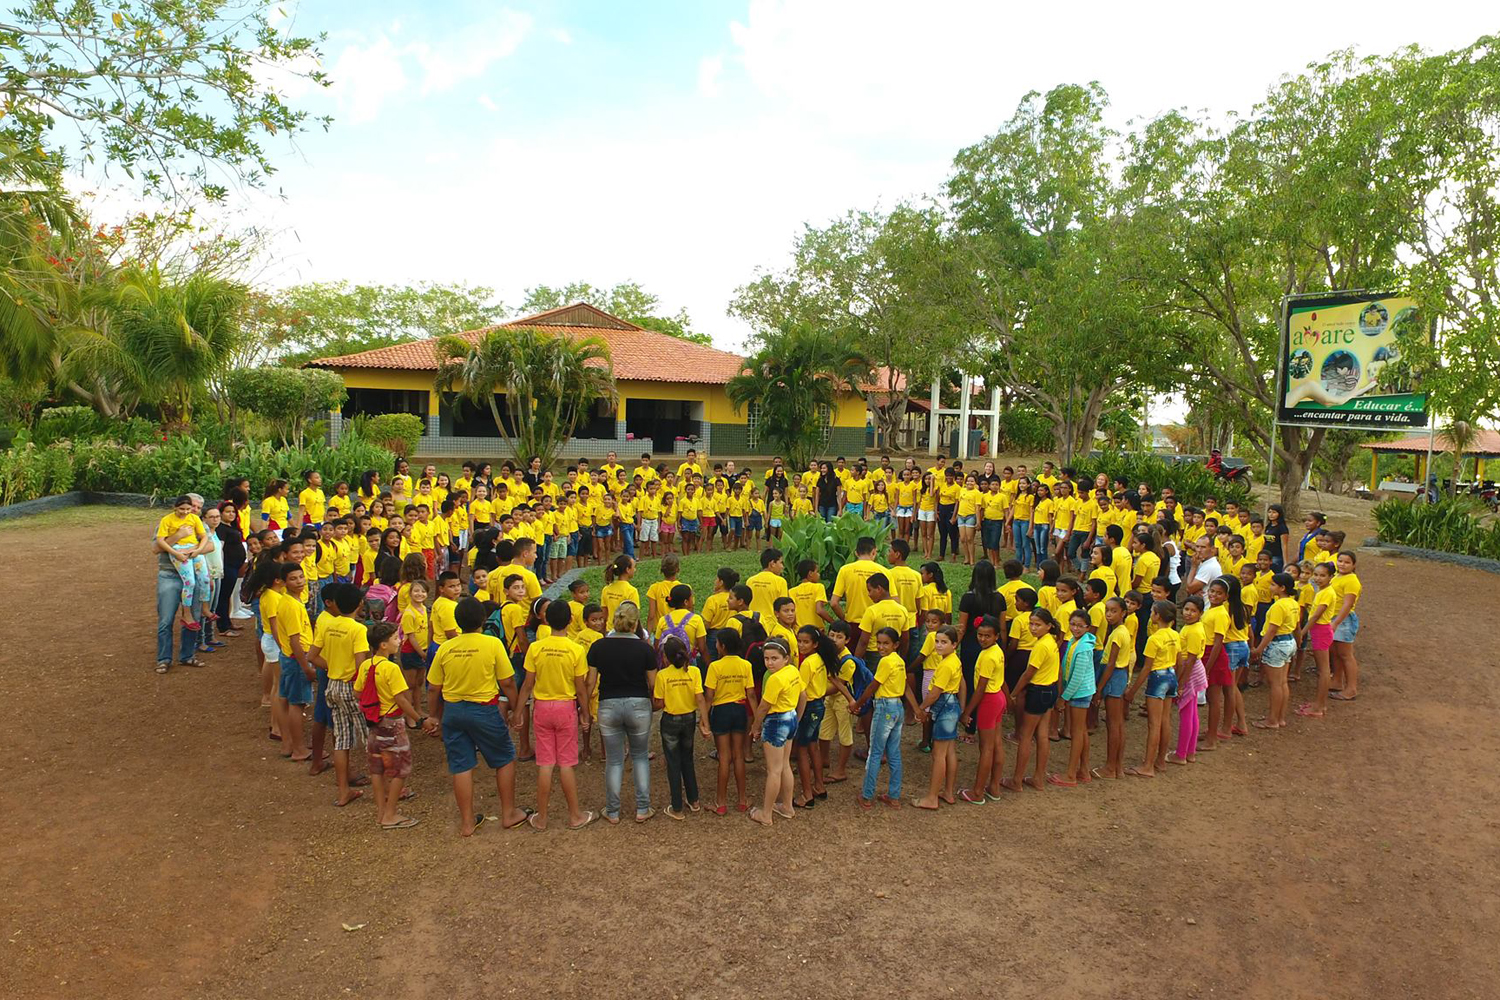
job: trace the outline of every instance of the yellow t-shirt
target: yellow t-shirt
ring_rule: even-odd
[[[683,609],[668,609],[658,621],[655,632],[658,642],[664,637],[669,627],[680,625],[687,637],[690,655],[698,647],[698,643],[706,637],[707,629],[703,615]]]
[[[1117,578],[1113,569],[1107,566],[1102,566],[1092,570],[1089,575],[1088,580],[1098,579],[1103,581],[1107,587],[1105,598],[1116,596],[1122,592],[1117,589]]]
[[[668,714],[679,715],[695,713],[697,709],[697,698],[703,691],[702,675],[693,666],[678,667],[669,665],[656,672],[653,697],[663,700],[663,710]]]
[[[1029,628],[1030,614],[1017,612],[1016,616],[1010,624],[1009,637],[1016,641],[1016,650],[1027,651],[1031,650],[1035,647],[1036,639]]]
[[[399,695],[409,690],[403,672],[397,663],[376,654],[362,664],[355,685],[356,692],[363,689],[368,670],[373,669],[376,692],[379,700],[379,713],[382,718],[396,714],[400,711],[395,699]]]
[[[746,584],[752,592],[752,599],[749,605],[751,611],[760,613],[763,618],[770,619],[774,618],[773,604],[776,599],[789,596],[789,592],[785,579],[781,576],[768,570],[763,570],[749,577]]]
[[[987,521],[1003,521],[1010,506],[1010,496],[1002,491],[1000,492],[989,492],[984,494],[982,509],[983,519]]]
[[[1032,520],[1033,526],[1051,526],[1053,520],[1056,501],[1049,497],[1043,499],[1036,503]]]
[[[264,498],[261,504],[261,510],[264,521],[273,522],[277,525],[283,527],[287,527],[290,506],[288,499],[284,496],[269,496]]]
[[[1132,674],[1135,659],[1134,640],[1127,626],[1123,623],[1110,631],[1104,645],[1103,663],[1107,664],[1111,662],[1111,655],[1116,669],[1125,671],[1128,682]]]
[[[774,671],[767,671],[764,676],[762,698],[769,703],[769,712],[780,713],[796,710],[799,698],[803,693],[803,685],[798,669],[788,664]]]
[[[741,657],[732,655],[719,658],[711,663],[704,681],[704,689],[712,689],[714,693],[712,704],[715,706],[745,701],[748,689],[753,685],[753,674],[749,662]]]
[[[1265,619],[1265,626],[1277,625],[1277,636],[1292,636],[1300,623],[1301,613],[1300,605],[1295,597],[1284,597],[1276,600],[1268,610]]]
[[[936,583],[924,584],[918,596],[918,611],[923,612],[936,610],[951,620],[952,612],[952,590],[938,591]]]
[[[874,679],[877,686],[876,697],[889,698],[902,698],[906,689],[906,668],[904,660],[898,653],[893,652],[880,659],[874,674]]]
[[[1207,636],[1201,619],[1197,622],[1183,626],[1179,633],[1180,639],[1179,654],[1187,654],[1196,658],[1201,659],[1207,648]]]
[[[1141,553],[1135,557],[1131,571],[1132,579],[1135,585],[1143,591],[1150,586],[1160,572],[1161,560],[1155,553],[1148,550]]]
[[[1036,502],[1034,494],[1017,494],[1013,504],[1013,519],[1021,521],[1030,521]]]
[[[430,624],[426,609],[411,603],[402,614],[400,626],[405,639],[415,651],[425,654],[430,641]]]
[[[836,578],[833,594],[842,600],[846,613],[846,620],[852,623],[861,620],[871,603],[866,585],[869,577],[884,571],[884,567],[872,559],[858,559],[841,567]]]
[[[1179,633],[1171,627],[1161,627],[1148,638],[1144,651],[1144,658],[1153,673],[1175,668],[1181,641]]]
[[[1227,604],[1206,608],[1199,622],[1203,629],[1205,638],[1206,646],[1211,647],[1216,639],[1221,639],[1225,642],[1229,642],[1229,634],[1232,628],[1232,621]]]
[[[444,702],[460,702],[489,703],[498,700],[500,682],[514,676],[514,669],[500,639],[478,632],[461,634],[443,643],[437,652],[427,678],[430,685],[441,688]]]
[[[1004,685],[1004,666],[1003,651],[997,643],[980,650],[975,665],[975,687],[978,692],[988,694],[999,692]]]
[[[445,597],[438,597],[433,603],[430,620],[432,639],[440,644],[459,634],[459,629],[456,622],[455,614],[457,602]]]
[[[888,597],[877,603],[869,606],[859,621],[860,627],[869,637],[872,645],[876,633],[883,628],[892,628],[899,634],[911,629],[913,613],[900,603]]]
[[[920,609],[920,597],[924,586],[920,572],[906,565],[893,566],[886,572],[890,583],[890,597],[913,613]]]
[[[352,681],[357,673],[356,656],[369,651],[366,629],[363,624],[350,617],[332,615],[325,611],[319,615],[312,641],[313,646],[318,647],[327,665],[327,672],[329,681]]]
[[[794,602],[797,612],[797,625],[799,629],[808,625],[823,628],[827,622],[818,614],[817,609],[820,603],[827,604],[827,590],[821,582],[803,582],[789,589],[787,594]]]
[[[998,592],[1002,595],[1005,601],[1005,608],[1003,614],[1003,623],[1008,623],[1018,615],[1015,596],[1017,592],[1029,586],[1023,579],[1018,578],[1006,582],[998,588]]]
[[[725,627],[731,616],[727,603],[729,595],[727,591],[714,592],[705,600],[702,612],[707,628],[717,630]]]
[[[866,480],[856,479],[851,476],[844,484],[846,502],[850,504],[862,504],[865,500],[869,490],[869,484]]]
[[[965,487],[959,492],[957,506],[957,516],[962,517],[977,516],[978,510],[983,501],[983,494],[976,488]]]
[[[1028,658],[1028,666],[1035,669],[1029,684],[1043,686],[1057,683],[1059,674],[1060,660],[1058,646],[1054,636],[1047,634],[1036,640]]]
[[[488,526],[492,521],[494,514],[494,503],[487,498],[472,500],[468,507],[468,513],[476,526]]]
[[[807,698],[811,701],[825,697],[828,687],[828,670],[820,654],[814,652],[801,661],[798,669]]]
[[[615,611],[623,603],[630,602],[640,606],[640,598],[638,589],[626,580],[616,580],[603,587],[601,594],[601,603],[605,610],[607,622],[613,623]]]
[[[305,488],[298,494],[298,503],[299,513],[303,514],[312,523],[322,523],[326,512],[327,504],[325,493],[322,489]]]
[[[643,616],[647,619],[646,623],[649,629],[654,627],[656,621],[668,608],[668,598],[671,590],[681,582],[680,580],[660,580],[649,585],[646,591],[647,606],[641,609]]]
[[[276,613],[277,636],[279,647],[284,656],[292,656],[293,652],[291,636],[299,636],[303,650],[309,649],[312,643],[313,631],[305,602],[305,593],[296,597],[288,593],[277,594]],[[265,601],[264,594],[261,601]]]
[[[174,509],[160,519],[156,535],[158,539],[170,538],[180,530],[185,528],[190,532],[171,544],[175,546],[196,546],[206,534],[206,527],[198,516],[190,512],[186,515],[179,515]]]
[[[583,649],[572,640],[559,636],[547,636],[531,644],[525,658],[525,668],[528,674],[535,674],[533,697],[538,701],[567,701],[577,698],[577,679],[586,675],[588,670]]]
[[[1342,598],[1334,587],[1330,585],[1318,591],[1314,594],[1309,612],[1309,624],[1330,625],[1341,607]]]
[[[502,626],[505,633],[508,650],[513,654],[518,650],[521,640],[525,634],[525,628],[530,616],[526,605],[516,602],[507,602],[501,606]]]
[[[932,667],[932,675],[930,686],[947,693],[955,693],[959,691],[962,680],[962,668],[961,661],[957,653],[949,653]]]
[[[1335,615],[1341,606],[1344,598],[1351,595],[1355,598],[1350,609],[1351,613],[1356,611],[1362,592],[1362,585],[1356,573],[1337,574],[1329,586],[1340,598],[1335,606]]]

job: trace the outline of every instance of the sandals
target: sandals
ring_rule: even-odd
[[[635,818],[636,823],[643,823],[647,821],[655,815],[657,811],[653,808],[649,807],[645,813],[638,813]]]
[[[390,830],[409,829],[416,826],[420,823],[420,819],[415,817],[407,817],[392,824],[380,824],[382,830]]]
[[[594,811],[590,810],[585,812],[583,821],[577,824],[569,824],[568,829],[574,831],[581,830],[593,823],[598,818],[598,814]]]
[[[957,796],[960,800],[970,804],[983,805],[986,801],[982,794],[978,797],[974,796],[970,789],[966,788],[958,790]]]
[[[171,665],[171,661],[161,661],[156,664],[155,671],[158,674],[166,674],[169,670]]]
[[[503,828],[507,830],[517,829],[524,824],[528,824],[536,811],[530,808],[523,808],[523,818],[516,822],[507,826],[502,824]],[[403,792],[401,798],[405,798],[407,793]]]

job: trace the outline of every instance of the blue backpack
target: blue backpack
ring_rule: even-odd
[[[874,682],[874,676],[864,662],[850,653],[846,652],[840,659],[840,667],[845,662],[850,661],[854,662],[854,672],[848,687],[856,700],[860,699],[869,686]],[[870,714],[873,710],[873,702],[868,702],[859,714]]]

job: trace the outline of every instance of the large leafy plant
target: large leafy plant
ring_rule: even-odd
[[[797,564],[804,559],[812,559],[817,563],[825,580],[831,581],[841,566],[854,560],[858,538],[870,537],[875,540],[878,552],[883,553],[890,534],[890,527],[880,522],[866,521],[858,514],[847,512],[828,522],[815,515],[806,515],[791,520],[783,525],[782,547],[787,574],[793,576]]]
[[[1381,540],[1396,544],[1500,560],[1500,522],[1482,520],[1483,509],[1469,497],[1448,497],[1433,503],[1414,503],[1400,497],[1391,497],[1379,504],[1372,510]]]

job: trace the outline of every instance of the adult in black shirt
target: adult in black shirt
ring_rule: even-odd
[[[627,740],[632,763],[632,774],[637,822],[643,822],[653,814],[650,804],[649,736],[652,716],[651,696],[658,666],[656,651],[640,632],[639,607],[627,601],[616,610],[613,631],[593,643],[586,657],[599,694],[598,720],[605,747],[606,820],[612,824],[620,822],[620,800]]]
[[[1006,608],[1006,600],[997,588],[997,578],[994,566],[988,559],[981,559],[974,565],[969,590],[961,597],[955,624],[960,634],[959,655],[963,673],[971,691],[974,684],[974,670],[980,650],[975,629],[978,619],[983,616],[1001,617]],[[968,732],[974,732],[974,723],[972,719]]]
[[[827,521],[838,515],[838,493],[841,487],[840,481],[835,474],[831,463],[824,461],[819,464],[819,476],[817,482],[817,503],[818,513]]]
[[[1264,530],[1265,538],[1264,549],[1271,553],[1273,571],[1278,573],[1283,570],[1288,556],[1287,547],[1289,530],[1286,524],[1282,504],[1269,504]]]
[[[789,483],[781,458],[775,458],[765,480],[765,497],[769,499],[773,490],[780,489],[785,498]]]
[[[222,543],[223,577],[217,602],[214,610],[217,618],[217,628],[221,635],[234,636],[239,634],[230,615],[231,600],[247,557],[245,540],[239,526],[238,509],[233,501],[227,500],[218,505],[223,519],[214,531]]]

